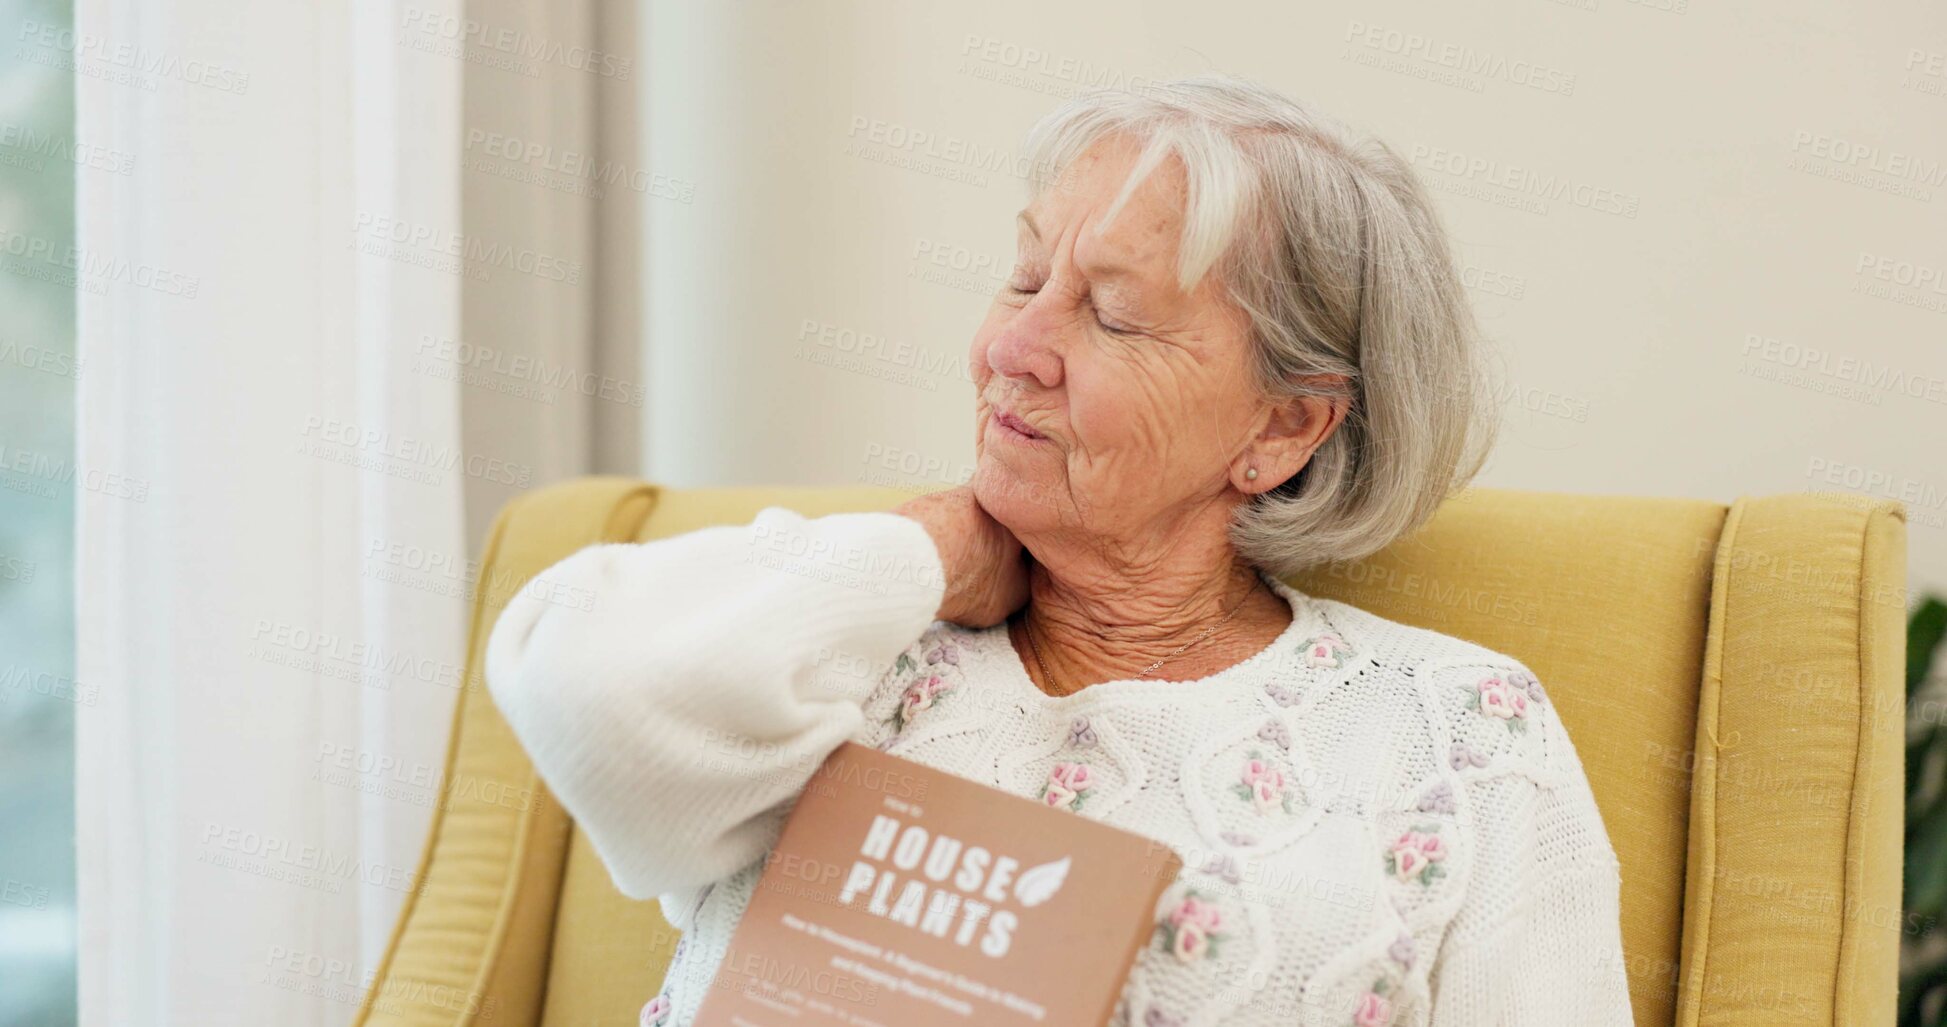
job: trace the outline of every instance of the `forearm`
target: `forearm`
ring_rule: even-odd
[[[865,727],[862,706],[897,658],[932,623],[944,594],[938,550],[921,524],[889,513],[849,513],[809,519],[782,507],[768,507],[747,525],[706,528],[650,543],[591,546],[543,573],[552,584],[587,590],[596,597],[590,610],[550,606],[543,591],[524,591],[504,610],[486,651],[488,687],[547,785],[590,838],[622,892],[638,899],[715,880],[761,856],[776,840],[778,807],[797,796],[827,754]]]

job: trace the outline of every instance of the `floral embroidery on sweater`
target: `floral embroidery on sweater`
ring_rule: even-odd
[[[1392,984],[1381,977],[1375,981],[1371,989],[1362,995],[1349,1022],[1354,1027],[1385,1027],[1392,1022],[1393,1002],[1388,996]]]
[[[1398,1008],[1397,990],[1401,983],[1401,975],[1411,970],[1417,956],[1417,944],[1411,932],[1402,928],[1386,952],[1387,958],[1399,969],[1395,972],[1390,970],[1375,978],[1371,986],[1356,1001],[1349,1023],[1354,1027],[1383,1027],[1392,1023],[1392,1019]]]
[[[1526,731],[1530,704],[1541,702],[1543,695],[1539,681],[1532,674],[1516,671],[1501,675],[1490,675],[1477,681],[1469,698],[1468,707],[1484,715],[1502,720],[1511,732]]]
[[[1216,957],[1220,943],[1224,938],[1225,917],[1218,906],[1193,889],[1188,889],[1184,896],[1158,923],[1162,948],[1184,963],[1194,962],[1207,955]]]
[[[894,710],[891,719],[897,730],[903,731],[916,715],[937,705],[942,697],[952,690],[952,686],[936,673],[916,679],[908,686]]]
[[[666,991],[653,997],[641,1010],[639,1020],[639,1027],[663,1027],[669,1020],[673,1007]]]
[[[1048,806],[1079,811],[1093,784],[1093,774],[1089,764],[1078,762],[1059,762],[1052,769],[1039,797]]]
[[[1350,1018],[1344,1022],[1352,1027],[1388,1027],[1401,1006],[1397,991],[1403,986],[1403,975],[1411,970],[1417,958],[1417,942],[1410,931],[1403,926],[1385,951],[1391,966],[1384,966],[1368,988],[1353,1000]]]
[[[1342,665],[1343,659],[1353,654],[1353,648],[1336,632],[1330,632],[1308,639],[1302,646],[1307,666],[1313,668],[1336,668]]]
[[[926,670],[908,685],[888,721],[900,732],[920,713],[939,705],[943,697],[952,691],[954,686],[945,675],[958,669],[961,657],[957,645],[941,641],[928,650],[923,657]],[[906,653],[900,653],[895,664],[895,673],[904,675],[919,670],[923,666]]]
[[[1444,860],[1449,852],[1444,840],[1436,833],[1441,825],[1428,823],[1417,825],[1400,835],[1392,844],[1385,856],[1386,871],[1401,881],[1416,880],[1423,886],[1430,885],[1432,880],[1445,874]]]
[[[1240,782],[1232,787],[1232,791],[1245,801],[1252,803],[1255,810],[1262,814],[1278,808],[1287,813],[1291,812],[1291,802],[1286,790],[1286,778],[1282,771],[1265,759],[1260,751],[1252,750],[1242,768]]]
[[[1405,970],[1410,970],[1415,960],[1417,947],[1413,936],[1408,932],[1402,931],[1388,949],[1388,956]]]
[[[1079,748],[1093,747],[1098,743],[1098,737],[1086,716],[1076,716],[1071,722],[1069,732],[1068,745]]]
[[[1213,853],[1206,860],[1202,868],[1203,872],[1216,876],[1233,885],[1239,885],[1242,880],[1242,870],[1235,857],[1227,853]]]
[[[1506,679],[1510,685],[1523,691],[1535,702],[1545,702],[1547,697],[1538,678],[1528,671],[1516,669],[1511,671],[1506,675]]]

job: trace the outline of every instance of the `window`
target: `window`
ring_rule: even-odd
[[[88,152],[75,144],[72,72],[30,60],[0,60],[0,825],[0,1001],[0,1025],[76,1022],[76,946],[73,773],[75,708],[95,698],[74,683],[73,582],[75,327],[74,279],[59,257],[74,243],[75,177]],[[61,0],[0,0],[9,40],[29,25],[62,33],[72,27],[72,3]]]

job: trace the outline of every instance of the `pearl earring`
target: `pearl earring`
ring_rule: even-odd
[[[1259,476],[1255,467],[1247,469],[1246,476],[1248,480],[1254,480]]]

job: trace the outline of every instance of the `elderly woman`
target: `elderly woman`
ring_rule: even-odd
[[[683,937],[663,990],[642,1013],[646,1025],[690,1024],[790,809],[826,755],[850,739],[1165,842],[1185,858],[1114,1010],[1114,1025],[1385,1025],[1583,1027],[1632,1023],[1619,939],[1617,863],[1575,749],[1537,677],[1512,656],[1301,592],[1282,580],[1325,561],[1361,558],[1410,533],[1479,469],[1495,413],[1477,374],[1477,334],[1441,228],[1424,191],[1397,153],[1269,90],[1209,76],[1142,92],[1086,94],[1049,115],[1029,140],[1037,175],[1018,221],[1018,263],[972,340],[977,470],[971,482],[880,511],[806,517],[773,505],[749,523],[579,552],[542,576],[596,593],[592,611],[554,607],[532,592],[510,603],[489,640],[488,685],[545,780],[586,832],[624,895],[655,898]]]

